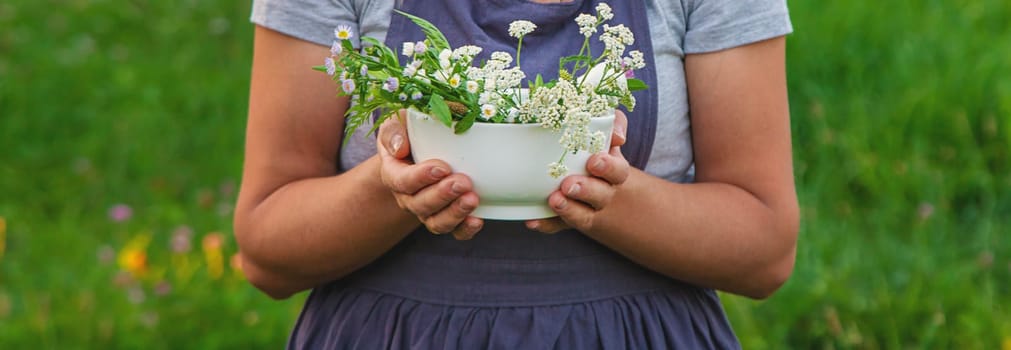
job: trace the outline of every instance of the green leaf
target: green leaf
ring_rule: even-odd
[[[318,71],[325,72],[327,71],[326,67],[322,65],[317,65],[319,66],[313,66],[312,69]]]
[[[399,67],[399,63],[396,54],[388,47],[386,45],[371,37],[367,37],[363,36],[361,39],[362,41],[372,45],[375,48],[379,50],[381,54],[380,59],[381,63],[388,66],[395,67]]]
[[[435,25],[422,18],[397,10],[393,10],[397,13],[406,17],[420,27],[430,41],[432,46],[438,50],[437,52],[450,47],[447,39]]]
[[[636,91],[648,89],[648,85],[643,82],[642,80],[636,79],[632,78],[634,79],[627,79],[627,86],[630,92],[631,91]]]
[[[572,55],[574,56],[569,56],[561,58],[559,61],[560,66],[571,62],[584,62],[588,64],[592,61],[592,57],[584,55]]]
[[[438,94],[433,94],[429,102],[428,106],[431,113],[436,119],[440,121],[448,127],[452,127],[452,120],[451,113],[448,106],[445,102],[444,98]]]
[[[465,132],[471,128],[475,122],[480,112],[478,109],[471,109],[468,114],[455,124],[454,129],[454,134],[461,134]]]
[[[342,40],[341,43],[342,48],[346,51],[348,52],[355,51],[354,47],[350,40]]]

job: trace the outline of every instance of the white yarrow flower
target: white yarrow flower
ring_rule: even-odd
[[[600,2],[596,7],[597,15],[604,20],[608,20],[612,19],[614,15],[610,6],[603,2]]]
[[[548,167],[549,168],[548,173],[552,178],[558,178],[567,174],[568,170],[566,166],[557,162],[551,162]]]
[[[596,26],[597,22],[597,18],[593,16],[586,14],[580,14],[575,20],[579,27],[579,32],[586,37],[588,37],[597,32]]]
[[[516,38],[520,38],[525,35],[528,34],[536,29],[536,25],[530,21],[522,20],[518,20],[512,22],[509,27],[508,31],[510,36],[512,36]]]

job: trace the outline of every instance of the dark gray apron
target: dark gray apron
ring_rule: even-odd
[[[483,229],[471,241],[456,241],[449,235],[432,235],[422,226],[380,259],[347,277],[315,289],[309,297],[290,340],[289,348],[498,349],[593,349],[597,348],[668,349],[740,348],[714,291],[697,287],[648,271],[573,229],[549,236],[527,230],[522,222],[486,221]],[[523,0],[405,0],[397,8],[432,22],[443,31],[452,46],[477,45],[485,48],[475,62],[486,60],[493,51],[515,52],[515,40],[506,31],[512,21],[522,19],[535,23],[539,28],[524,38],[522,65],[528,78],[540,73],[546,80],[557,77],[558,57],[577,54],[582,43],[574,18],[581,13],[594,14],[598,1],[577,0],[571,3],[541,4]],[[644,169],[654,140],[657,111],[656,76],[645,4],[640,1],[611,1],[615,16],[610,25],[625,24],[635,34],[635,44],[627,49],[643,51],[648,66],[635,74],[653,88],[635,93],[637,107],[628,117],[627,143],[621,149],[632,165]],[[424,40],[424,34],[405,17],[393,14],[386,40],[387,46],[398,48],[402,42]],[[595,53],[603,52],[602,42],[590,39]]]

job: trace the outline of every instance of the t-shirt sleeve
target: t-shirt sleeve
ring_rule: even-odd
[[[359,29],[356,5],[353,0],[254,0],[252,5],[251,22],[270,29],[301,39],[327,46],[331,45],[334,40],[334,29],[341,25],[350,27],[355,36],[351,40],[357,46]]]
[[[687,25],[683,47],[686,54],[712,52],[732,48],[788,34],[793,30],[785,0],[693,0],[688,8]]]

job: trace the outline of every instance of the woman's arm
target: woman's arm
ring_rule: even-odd
[[[793,178],[790,128],[785,73],[785,39],[778,38],[724,51],[687,56],[685,64],[689,92],[696,171],[696,184],[675,184],[634,169],[621,185],[612,185],[598,177],[568,177],[549,200],[565,222],[642,265],[681,280],[755,298],[766,298],[781,286],[793,271],[799,217]],[[589,164],[601,158],[607,167],[595,173],[606,174],[610,168],[621,172],[623,158],[617,156],[596,155]],[[570,191],[578,183],[578,191]]]
[[[326,75],[310,69],[329,54],[326,47],[293,38],[265,28],[256,27],[243,179],[235,213],[234,225],[245,273],[250,282],[274,298],[285,298],[294,293],[343,276],[363,266],[388,250],[419,225],[417,217],[401,208],[384,179],[420,192],[435,193],[448,188],[444,181],[455,179],[469,193],[470,183],[449,173],[436,177],[425,175],[440,164],[435,162],[416,165],[391,161],[377,155],[344,173],[337,175],[337,159],[343,133],[343,115],[348,105],[348,99],[335,97],[335,85]]]

